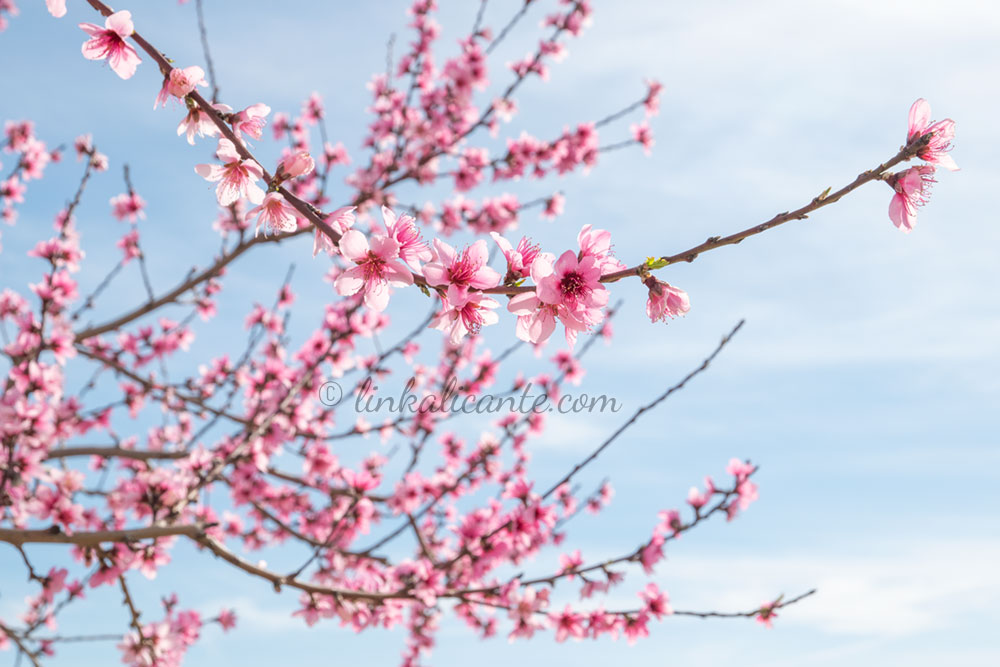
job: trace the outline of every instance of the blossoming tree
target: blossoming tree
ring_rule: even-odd
[[[529,381],[554,396],[581,371],[581,359],[596,336],[611,337],[612,293],[641,294],[651,321],[666,321],[690,311],[688,294],[661,279],[665,269],[828,207],[867,183],[882,181],[893,189],[888,216],[900,230],[911,232],[938,168],[951,169],[952,120],[932,121],[927,101],[913,103],[904,146],[845,185],[748,229],[646,259],[614,256],[610,230],[582,226],[572,247],[543,248],[515,232],[522,212],[536,206],[549,218],[562,214],[562,194],[525,202],[512,195],[474,199],[470,194],[487,181],[509,183],[594,167],[604,151],[634,145],[649,150],[662,86],[651,81],[640,100],[603,119],[579,124],[554,137],[509,136],[504,153],[491,154],[481,135],[502,133],[517,113],[517,92],[525,80],[542,78],[592,19],[589,0],[527,0],[497,30],[483,23],[486,0],[455,54],[439,48],[435,0],[416,0],[410,10],[413,41],[389,71],[371,79],[371,119],[356,168],[343,144],[329,140],[322,99],[314,93],[294,118],[260,102],[238,111],[220,101],[206,40],[204,66],[175,67],[163,52],[177,36],[138,29],[128,9],[116,10],[97,0],[46,0],[54,18],[72,12],[104,17],[80,23],[83,58],[107,62],[110,72],[94,67],[94,76],[132,77],[140,65],[160,70],[161,90],[134,91],[181,118],[176,133],[198,148],[210,145],[216,158],[191,167],[216,187],[222,248],[165,292],[155,292],[148,280],[139,224],[146,207],[125,170],[125,191],[110,201],[112,215],[129,226],[117,242],[121,257],[89,295],[77,289],[83,254],[74,214],[91,179],[110,165],[90,135],[76,138],[73,149],[84,170],[72,200],[55,215],[55,233],[26,251],[41,262],[40,277],[10,279],[0,298],[0,329],[6,378],[0,391],[0,541],[17,553],[36,591],[18,617],[0,618],[0,646],[37,666],[74,639],[58,623],[67,605],[86,605],[88,589],[115,587],[122,597],[127,625],[110,634],[128,665],[176,666],[209,623],[231,630],[238,620],[232,610],[220,609],[210,618],[182,606],[184,591],[165,595],[162,611],[140,608],[132,591],[171,563],[171,550],[181,540],[279,593],[299,596],[298,615],[308,626],[332,619],[356,631],[405,625],[408,636],[402,663],[415,664],[431,651],[442,615],[451,614],[485,639],[500,633],[514,640],[552,631],[556,639],[644,638],[649,623],[677,615],[755,618],[768,627],[781,609],[811,594],[807,591],[734,610],[677,609],[655,583],[634,581],[654,572],[668,543],[716,516],[732,520],[757,498],[753,464],[736,458],[727,463],[727,481],[691,488],[684,510],[666,509],[617,558],[589,561],[572,544],[568,524],[582,510],[599,512],[613,499],[610,484],[580,491],[576,476],[626,434],[630,426],[708,366],[739,326],[690,374],[643,406],[556,481],[533,478],[529,446],[545,429],[545,413],[512,411],[484,420],[472,440],[458,432],[448,411],[424,408],[377,425],[322,397],[320,389],[331,378],[361,397],[392,376],[434,405],[445,389],[462,397],[517,394]],[[278,288],[272,305],[256,305],[247,316],[248,342],[184,377],[167,374],[167,364],[190,345],[198,327],[212,326],[228,272],[252,250],[283,243],[311,233],[312,252],[330,263],[329,302],[310,336],[294,343],[286,328],[296,297],[290,279]],[[0,192],[3,219],[12,225],[29,187],[45,197],[44,176],[63,154],[37,135],[30,119],[6,122]],[[371,356],[357,343],[389,330],[395,295],[402,290],[421,290],[433,311],[409,334]],[[494,69],[489,56],[537,3],[550,5],[538,46],[522,60]],[[497,370],[519,345],[541,348],[554,337],[556,373],[497,386]],[[128,271],[138,271],[148,294],[104,321],[87,322],[106,287]],[[450,182],[451,196],[420,208],[399,202],[400,185],[428,186]],[[253,553],[277,545],[301,556],[301,566],[289,571],[270,568]],[[345,442],[374,433],[391,445],[354,461],[341,450]],[[38,544],[62,545],[75,562],[72,570],[45,563]],[[520,571],[537,553],[557,551],[560,567],[530,575]],[[284,152],[272,170],[255,153],[268,130]],[[634,606],[608,610],[599,599],[620,585],[633,590]],[[600,143],[604,128],[642,116],[623,143]],[[509,331],[509,348],[490,350],[481,331],[494,326]],[[331,203],[327,186],[340,168],[351,197]],[[93,376],[81,389],[66,380],[74,365]],[[0,0],[0,30],[18,10],[13,0]],[[489,76],[508,81],[500,96],[485,98]],[[478,236],[467,245],[448,243],[457,232]],[[165,415],[160,425],[146,426],[151,411]],[[421,363],[421,349],[434,351],[434,363]],[[53,28],[61,39],[71,38],[64,22]],[[557,593],[574,602],[554,604]]]

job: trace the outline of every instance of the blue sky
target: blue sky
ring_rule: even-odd
[[[550,247],[570,247],[583,223],[613,230],[618,257],[630,263],[649,254],[677,252],[713,235],[731,233],[796,206],[892,156],[905,138],[907,108],[919,96],[957,123],[956,173],[943,173],[912,235],[903,235],[888,221],[889,188],[874,183],[834,207],[661,275],[691,294],[692,313],[668,326],[649,324],[635,285],[615,289],[626,301],[613,345],[593,348],[580,391],[615,394],[630,411],[695,366],[737,320],[748,324],[711,370],[637,426],[586,477],[587,485],[609,476],[618,493],[603,516],[579,520],[569,538],[589,559],[623,552],[647,535],[658,509],[680,505],[689,487],[736,455],[760,463],[761,500],[736,522],[707,525],[674,545],[657,576],[679,609],[746,609],[775,594],[817,587],[820,594],[782,614],[771,632],[752,622],[669,619],[640,644],[478,641],[462,628],[446,622],[431,664],[460,664],[473,652],[483,666],[556,660],[588,666],[623,658],[635,664],[833,665],[848,659],[865,663],[996,665],[1000,543],[997,518],[1000,299],[995,198],[1000,11],[982,2],[834,2],[595,2],[595,23],[546,83],[525,85],[510,131],[552,136],[568,123],[600,117],[643,94],[643,77],[658,77],[665,85],[652,158],[636,150],[607,153],[592,174],[508,187],[526,200],[560,189],[567,195],[566,215],[550,223],[526,214],[521,228]],[[128,83],[80,57],[77,22],[97,19],[72,0],[68,17],[57,22],[32,2],[0,37],[0,118],[32,118],[51,145],[90,131],[113,167],[94,181],[79,215],[92,282],[118,257],[111,241],[123,230],[108,214],[107,198],[122,191],[119,167],[127,160],[150,214],[143,226],[155,286],[163,290],[216,248],[214,192],[190,168],[210,155],[208,142],[192,148],[174,135],[178,111],[150,111],[160,81],[148,58]],[[404,3],[291,2],[276,13],[273,3],[207,1],[206,16],[224,101],[238,108],[260,101],[290,112],[314,89],[327,99],[331,135],[358,157],[369,75],[384,68],[386,35],[406,41]],[[403,645],[401,632],[353,634],[329,623],[310,630],[288,616],[297,601],[182,548],[153,585],[135,580],[145,601],[176,588],[183,604],[208,611],[235,605],[241,625],[227,636],[209,629],[185,664],[316,665],[359,659],[392,664]],[[226,349],[252,300],[270,301],[290,261],[297,262],[296,330],[305,331],[334,296],[303,242],[261,251],[226,279],[231,304],[180,363],[194,365]],[[17,227],[3,229],[0,287],[36,281],[39,262],[24,257],[80,176],[71,158],[30,190]],[[537,479],[553,480],[620,424],[621,416],[557,418],[532,449]],[[202,63],[193,7],[165,1],[131,6],[138,30],[182,65]],[[126,623],[116,592],[108,590],[66,616],[67,626],[109,631]],[[26,592],[15,553],[0,549],[0,617],[10,617]],[[442,1],[443,46],[471,24],[476,3]],[[110,646],[73,646],[54,665],[106,665],[119,659]],[[539,7],[496,62],[521,57],[532,45]],[[399,331],[425,307],[419,294],[394,299]],[[496,27],[517,9],[517,2],[493,0],[486,21]],[[142,297],[133,281],[119,287],[112,300]],[[491,337],[501,349],[513,326],[504,319]],[[627,123],[602,135],[607,144],[626,134]],[[524,352],[517,362],[530,371],[543,365]],[[553,556],[531,564],[531,572],[545,571]],[[608,601],[632,599],[629,586]],[[262,142],[261,154],[276,156],[275,146]]]

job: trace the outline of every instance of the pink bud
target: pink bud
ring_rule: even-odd
[[[284,173],[287,177],[292,178],[307,174],[313,171],[315,167],[314,160],[307,151],[300,151],[284,158],[280,163],[280,171]]]

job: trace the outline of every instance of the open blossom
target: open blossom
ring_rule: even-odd
[[[82,52],[85,58],[92,60],[107,60],[111,68],[123,79],[129,79],[134,73],[141,60],[134,48],[125,41],[135,32],[130,11],[124,10],[114,13],[107,17],[104,28],[91,23],[80,23],[79,27],[89,34],[92,38],[82,45]]]
[[[652,276],[650,276],[644,280],[644,284],[649,288],[649,295],[646,306],[646,312],[652,322],[666,321],[667,317],[673,318],[686,313],[690,310],[690,301],[686,292],[667,283],[659,280]]]
[[[490,235],[500,248],[507,262],[508,269],[505,280],[516,281],[526,276],[529,272],[531,265],[540,253],[540,246],[531,244],[527,237],[522,237],[515,249],[506,238],[495,232],[491,232]]]
[[[354,213],[356,207],[351,206],[338,209],[328,215],[325,221],[336,232],[342,236],[349,229],[354,225],[356,219]],[[313,256],[315,257],[321,249],[325,250],[328,254],[335,254],[337,249],[332,239],[320,228],[316,227],[314,241]]]
[[[127,220],[131,222],[146,218],[144,210],[146,202],[136,193],[133,192],[129,193],[124,193],[111,198],[110,203],[112,207],[112,213],[117,220],[121,221]]]
[[[448,333],[452,344],[457,345],[468,334],[477,335],[483,326],[496,324],[500,317],[492,310],[498,307],[499,303],[481,292],[469,292],[451,284],[442,300],[442,309],[431,322],[430,327]]]
[[[246,215],[247,220],[257,215],[257,224],[255,230],[255,236],[259,233],[261,226],[265,226],[265,233],[286,232],[296,231],[297,226],[296,217],[292,208],[279,192],[270,192],[264,198],[263,202],[258,206],[249,210]]]
[[[436,260],[426,264],[423,268],[424,275],[431,286],[455,285],[461,288],[487,289],[496,286],[501,280],[500,274],[488,266],[489,252],[485,240],[479,240],[458,253],[449,245],[435,238],[434,243],[436,254]]]
[[[352,295],[364,290],[364,303],[374,311],[382,312],[388,304],[390,293],[390,286],[403,287],[413,284],[412,274],[398,261],[399,253],[399,245],[395,240],[382,235],[373,235],[370,242],[361,232],[351,229],[341,237],[338,246],[342,255],[349,260],[356,265],[346,270],[335,280],[334,285],[338,293],[343,296]]]
[[[643,150],[646,155],[651,155],[651,150],[655,142],[653,136],[652,131],[647,121],[643,121],[640,123],[630,125],[630,132],[634,140],[642,146]]]
[[[931,185],[936,182],[933,177],[935,173],[935,167],[928,165],[919,165],[897,173],[891,176],[889,182],[895,193],[890,202],[889,211],[889,217],[896,226],[908,234],[915,226],[917,208],[925,204],[929,196]]]
[[[171,70],[169,76],[165,78],[164,83],[154,103],[154,110],[157,106],[166,104],[167,98],[171,95],[179,99],[183,98],[192,92],[196,86],[207,86],[204,70],[198,66],[192,66],[183,69],[175,68]]]
[[[233,117],[232,122],[233,129],[237,137],[241,137],[241,133],[245,133],[258,140],[262,137],[263,129],[266,124],[266,117],[271,111],[270,107],[262,103],[258,103],[250,106],[237,114]]]
[[[921,98],[914,102],[909,111],[909,116],[907,142],[911,142],[927,134],[932,134],[927,144],[917,155],[922,159],[930,163],[939,165],[944,168],[953,171],[958,170],[958,166],[948,153],[951,149],[951,143],[955,135],[955,122],[950,119],[931,122],[931,106],[925,99]]]
[[[278,172],[286,178],[294,178],[311,173],[315,167],[315,163],[313,159],[307,151],[298,151],[280,160]]]
[[[541,277],[537,284],[538,298],[545,303],[564,307],[571,313],[581,319],[595,317],[592,311],[601,309],[607,304],[609,297],[608,291],[600,282],[601,272],[598,260],[591,255],[578,259],[577,254],[567,249],[551,267],[551,272]],[[601,314],[592,324],[604,318]]]
[[[245,195],[254,204],[262,204],[265,192],[255,183],[263,174],[261,167],[252,159],[242,160],[233,143],[227,139],[220,138],[216,156],[225,163],[221,165],[197,164],[194,170],[208,181],[219,182],[217,189],[217,198],[220,205],[229,206]]]
[[[427,243],[422,239],[416,226],[415,221],[411,216],[405,214],[397,217],[395,213],[387,207],[383,206],[382,210],[383,220],[389,237],[397,241],[399,245],[399,257],[414,271],[420,270],[420,262],[428,262],[433,259],[433,255]]]

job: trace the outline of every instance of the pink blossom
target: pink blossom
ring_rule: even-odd
[[[652,322],[666,321],[668,317],[673,318],[686,313],[690,311],[690,301],[686,292],[667,283],[659,280],[651,275],[644,280],[644,284],[650,289],[646,307],[647,314]]]
[[[355,224],[355,217],[354,212],[356,207],[351,206],[337,209],[326,217],[327,224],[338,234],[342,235]],[[317,226],[314,238],[313,256],[315,257],[321,249],[332,255],[336,252],[336,247],[332,239],[321,229]]]
[[[485,240],[479,240],[459,253],[449,245],[435,238],[434,243],[436,259],[423,267],[423,273],[429,285],[436,286],[454,285],[463,288],[487,289],[496,286],[501,280],[500,274],[488,266],[489,254]]]
[[[165,105],[169,94],[181,100],[193,91],[196,86],[207,86],[204,70],[198,66],[192,66],[183,69],[177,68],[171,69],[169,76],[164,79],[163,85],[154,104],[154,109],[159,105]]]
[[[917,208],[923,206],[928,200],[932,184],[936,182],[934,178],[935,167],[928,165],[919,165],[891,175],[888,182],[895,191],[889,205],[889,217],[898,228],[907,233],[913,230],[916,222]]]
[[[603,320],[603,310],[609,299],[609,294],[606,288],[600,283],[601,271],[598,260],[593,256],[585,256],[580,260],[574,252],[566,250],[550,268],[536,260],[532,266],[532,278],[536,280],[538,299],[543,303],[559,307],[558,314],[559,318],[567,327],[567,334],[571,329],[578,330],[580,324],[586,330]]]
[[[199,164],[195,166],[195,172],[210,182],[219,182],[217,189],[217,198],[220,206],[229,206],[245,195],[253,204],[262,204],[265,193],[255,182],[263,176],[262,168],[252,159],[242,159],[231,141],[221,137],[216,154],[224,164],[220,165]]]
[[[124,79],[130,78],[135,72],[137,66],[141,61],[134,47],[127,43],[126,39],[132,35],[134,29],[130,11],[123,10],[114,13],[107,17],[104,29],[92,23],[80,23],[79,27],[89,34],[92,38],[82,45],[82,52],[85,58],[92,60],[107,60],[113,71]]]
[[[246,108],[233,116],[232,121],[233,129],[237,137],[241,137],[241,133],[245,133],[258,140],[262,137],[263,129],[266,124],[265,118],[271,111],[270,107],[262,103],[258,103]]]
[[[661,83],[655,80],[647,80],[646,83],[648,87],[647,95],[643,102],[647,117],[657,115],[659,111],[659,98],[663,87]]]
[[[907,141],[911,143],[924,135],[932,134],[926,146],[917,153],[918,157],[930,163],[935,164],[952,171],[958,170],[958,166],[948,153],[951,149],[951,143],[955,135],[955,123],[950,118],[935,122],[931,121],[931,107],[925,99],[921,98],[914,102],[910,109],[909,114]]]
[[[539,256],[540,246],[531,244],[527,237],[522,237],[516,248],[511,245],[509,241],[496,232],[491,232],[490,235],[500,248],[507,262],[508,269],[505,281],[516,281],[526,276],[529,272],[531,264]]]
[[[559,192],[555,192],[550,199],[545,200],[545,207],[543,211],[539,216],[543,219],[552,220],[563,214],[565,207],[565,196]]]
[[[480,292],[469,292],[451,284],[442,300],[442,308],[431,322],[430,327],[449,333],[451,344],[456,345],[467,335],[478,335],[482,327],[496,324],[500,318],[492,310],[499,306],[498,302]]]
[[[294,211],[279,192],[271,192],[266,194],[262,203],[258,206],[249,210],[246,215],[247,220],[257,215],[257,223],[255,229],[255,238],[259,232],[262,224],[265,228],[265,233],[285,232],[293,232],[297,227],[297,221]]]
[[[178,126],[177,131],[178,136],[186,134],[188,143],[194,146],[194,137],[196,133],[199,137],[209,136],[216,136],[219,132],[218,128],[207,113],[203,111],[200,107],[190,108],[185,117]]]
[[[132,192],[130,193],[124,193],[111,198],[110,203],[112,207],[112,213],[117,220],[122,221],[127,220],[131,222],[135,222],[139,219],[145,219],[146,217],[144,210],[146,203],[137,193]]]
[[[397,218],[396,214],[384,205],[381,210],[385,227],[389,237],[394,239],[399,245],[399,256],[414,271],[420,270],[420,263],[432,260],[434,256],[428,245],[421,237],[412,217],[404,214]]]
[[[378,312],[385,310],[391,293],[390,286],[403,287],[413,284],[413,275],[398,262],[399,252],[399,245],[395,240],[382,235],[372,235],[371,242],[360,232],[352,229],[346,232],[341,238],[338,245],[341,253],[346,259],[356,264],[342,273],[335,281],[334,286],[338,293],[343,296],[352,295],[364,290],[364,302],[371,309]]]
[[[137,228],[133,228],[128,233],[122,236],[116,244],[117,247],[123,251],[123,263],[126,263],[132,259],[139,257],[141,253],[138,246],[139,234]]]
[[[280,160],[278,172],[287,178],[294,178],[312,173],[315,167],[315,163],[313,159],[307,151],[298,151]]]
[[[231,609],[221,609],[216,619],[225,632],[234,628],[236,624],[236,613]]]
[[[674,613],[669,602],[669,597],[666,592],[661,592],[655,583],[649,583],[644,590],[638,594],[645,604],[645,611],[659,619],[666,615]]]
[[[779,601],[765,601],[755,616],[757,622],[770,629],[773,627],[773,619],[778,617],[778,615],[775,608]]]
[[[583,622],[585,617],[578,613],[572,611],[569,605],[566,605],[565,610],[551,614],[551,618],[556,630],[556,634],[555,638],[557,642],[563,642],[569,637],[576,639],[582,639],[587,634]]]
[[[630,125],[630,132],[634,140],[642,146],[646,155],[651,155],[651,150],[655,142],[653,136],[651,128],[645,120],[639,123]]]

